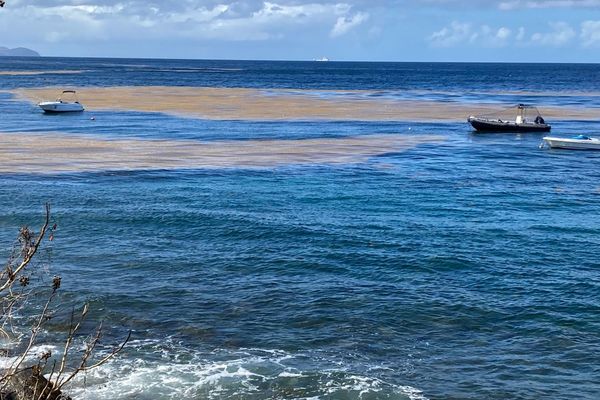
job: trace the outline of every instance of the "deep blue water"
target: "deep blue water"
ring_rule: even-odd
[[[133,328],[134,338],[122,357],[88,376],[85,390],[80,384],[71,390],[84,399],[313,399],[518,399],[563,398],[597,399],[600,395],[600,225],[600,154],[539,149],[541,134],[473,134],[466,123],[382,122],[274,122],[212,121],[136,112],[102,112],[92,124],[85,115],[52,117],[0,93],[0,132],[60,131],[101,137],[221,140],[280,138],[341,137],[382,133],[443,135],[446,141],[377,156],[362,164],[297,166],[255,169],[111,172],[52,175],[0,175],[0,235],[6,255],[19,226],[40,221],[43,203],[50,200],[59,229],[50,254],[52,271],[63,275],[64,302],[91,299],[93,320],[105,320],[108,340],[115,340]],[[528,91],[537,103],[598,107],[600,65],[336,63],[66,59],[35,59],[0,59],[0,70],[85,70],[72,75],[0,76],[0,90],[51,85],[172,85],[355,90],[372,88],[388,96],[462,102],[517,102],[520,95],[495,92]],[[551,121],[554,134],[600,133],[599,122]]]

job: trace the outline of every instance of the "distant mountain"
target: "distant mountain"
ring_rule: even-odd
[[[29,57],[38,57],[41,55],[40,54],[33,50],[21,47],[11,49],[4,47],[0,47],[0,57],[6,56]]]

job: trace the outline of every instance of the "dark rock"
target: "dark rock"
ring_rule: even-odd
[[[64,395],[58,390],[53,390],[54,385],[50,382],[34,368],[27,368],[16,373],[8,378],[8,381],[2,393],[0,393],[0,400],[29,400],[33,399],[46,400],[71,400],[70,397]]]

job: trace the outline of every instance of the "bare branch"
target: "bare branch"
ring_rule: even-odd
[[[0,293],[13,285],[16,277],[30,262],[33,257],[36,253],[44,237],[49,224],[50,218],[50,204],[46,202],[45,206],[46,214],[44,223],[35,241],[32,245],[25,248],[25,253],[21,262],[17,268],[9,271],[8,276],[6,281],[0,288]]]
[[[73,325],[74,319],[74,310],[71,314],[71,320],[69,330],[65,344],[63,354],[62,356],[58,374],[56,381],[59,382],[62,374],[64,373],[66,366],[67,359],[70,347],[76,333],[79,329],[88,312],[88,304],[86,303],[83,308],[79,320],[76,325]]]
[[[51,370],[47,380],[44,376],[44,369],[50,368],[49,363],[52,356],[50,351],[45,352],[38,357],[37,364],[27,367],[21,367],[28,360],[34,345],[43,331],[43,326],[51,318],[54,306],[53,304],[61,285],[61,276],[53,276],[50,287],[45,287],[49,294],[40,314],[35,314],[26,343],[19,344],[18,355],[11,364],[0,372],[0,400],[9,391],[15,390],[13,385],[32,385],[33,394],[31,400],[44,400],[62,397],[61,389],[75,378],[77,374],[99,367],[116,356],[130,340],[132,334],[131,330],[124,341],[106,355],[93,363],[94,353],[102,336],[102,323],[93,335],[84,343],[85,347],[80,351],[73,350],[73,345],[89,311],[89,306],[86,302],[77,317],[73,308],[63,351],[59,361],[53,360]],[[22,310],[30,303],[26,302],[37,290],[30,287],[30,274],[25,275],[23,271],[32,261],[47,234],[51,241],[56,228],[56,224],[50,228],[50,204],[45,204],[46,213],[44,223],[37,235],[26,227],[21,228],[17,242],[5,267],[0,273],[0,335],[10,340],[15,332],[23,332],[20,326],[13,327],[11,315]],[[74,352],[80,355],[79,364],[73,365]],[[23,373],[30,377],[23,381]],[[5,356],[9,354],[7,349]]]
[[[46,319],[48,309],[56,293],[54,290],[48,299],[40,316],[36,324],[31,329],[32,333],[30,337],[26,348],[17,359],[11,366],[10,371],[17,371],[22,363],[28,355],[40,331],[42,326]],[[6,382],[6,380],[1,388],[4,389]]]
[[[107,355],[94,364],[89,366],[86,366],[87,361],[92,354],[100,338],[101,326],[97,332],[95,336],[87,347],[82,357],[82,360],[80,366],[74,370],[68,378],[61,382],[57,381],[57,385],[56,390],[59,390],[63,387],[70,381],[79,373],[88,371],[99,367],[115,357],[118,353],[122,351],[124,347],[129,341],[133,332],[130,330],[125,340],[116,348]]]

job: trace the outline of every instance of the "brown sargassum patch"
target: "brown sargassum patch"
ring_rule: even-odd
[[[80,100],[89,111],[98,110],[128,110],[148,112],[158,112],[182,116],[219,120],[329,120],[384,121],[464,121],[469,115],[484,114],[491,114],[498,110],[498,105],[469,105],[445,102],[389,99],[368,96],[369,91],[316,91],[269,89],[173,87],[155,86],[155,87],[99,87],[76,88]],[[597,118],[597,111],[592,109],[556,107],[542,107],[541,112],[548,119],[570,119],[589,120]],[[20,89],[13,92],[18,96],[34,102],[55,99],[62,88],[39,88],[37,89]]]
[[[366,162],[369,158],[387,153],[405,151],[421,144],[442,142],[444,137],[432,135],[408,135],[404,134],[368,135],[352,137],[291,140],[262,140],[201,142],[192,140],[161,140],[123,139],[115,140],[58,133],[0,133],[0,173],[39,173],[44,174],[114,170],[196,169],[207,168],[253,168],[319,164],[346,164]]]
[[[36,75],[55,74],[77,74],[85,72],[81,70],[31,70],[29,71],[0,71],[0,76],[32,76]]]

